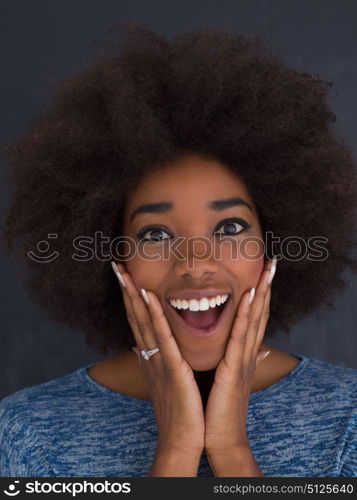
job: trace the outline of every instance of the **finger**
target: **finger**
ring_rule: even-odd
[[[249,321],[244,353],[244,359],[248,364],[255,352],[255,348],[260,330],[260,325],[268,290],[271,288],[268,282],[272,270],[275,267],[274,258],[273,261],[267,261],[261,274],[256,288],[254,297],[250,307]]]
[[[136,344],[140,350],[146,349],[146,347],[137,323],[134,311],[131,302],[130,298],[125,288],[122,287],[123,299],[126,311],[127,317],[128,322],[130,326],[134,336]]]
[[[260,351],[259,349],[258,355],[257,353],[255,368],[257,367],[258,363],[259,363],[265,359],[270,353],[272,351],[266,350],[261,349]]]
[[[249,301],[250,291],[244,293],[239,303],[233,325],[231,333],[226,350],[224,360],[231,367],[233,372],[237,372],[242,362],[247,333],[248,329],[250,309],[248,299]]]
[[[129,296],[126,290],[126,286],[125,281],[121,273],[124,271],[121,269],[119,274],[113,261],[112,266],[114,271],[118,278],[120,287],[122,291],[123,299],[126,311],[127,319],[130,326],[135,339],[136,345],[141,349],[145,348],[142,340],[140,332],[137,325],[135,316]]]
[[[126,284],[126,291],[134,316],[137,328],[139,332],[141,341],[141,345],[144,345],[143,349],[151,349],[157,347],[155,339],[155,335],[150,312],[144,299],[137,289],[130,274],[126,272],[122,275]]]
[[[127,272],[123,272],[129,295],[133,292],[134,297],[130,300],[136,317],[137,313],[136,305],[141,308],[142,304],[150,320],[148,324],[143,324],[144,333],[138,325],[139,333],[142,335],[145,345],[150,341],[150,348],[159,347],[162,357],[162,359],[166,366],[175,366],[183,360],[180,350],[173,336],[169,325],[159,300],[152,291],[147,290],[146,293],[149,303],[144,303],[142,298],[137,291],[131,277]],[[135,321],[138,324],[138,320]],[[124,271],[123,267],[121,270]]]
[[[183,358],[181,352],[173,335],[160,301],[153,292],[148,290],[147,295],[149,299],[149,307],[151,315],[153,327],[155,334],[156,343],[162,354],[163,361],[168,368],[177,366],[177,364],[182,362]]]
[[[254,353],[257,353],[260,346],[263,340],[265,333],[270,313],[270,308],[271,292],[272,288],[273,287],[269,286],[267,292],[265,300],[262,314],[260,319],[259,330],[257,335],[256,342],[254,348]]]
[[[154,335],[152,331],[152,327],[150,315],[142,297],[140,296],[130,275],[123,266],[117,265],[126,286],[124,287],[122,282],[119,280],[123,295],[124,302],[126,309],[128,321],[132,329],[136,343],[140,350],[149,349],[156,347]]]

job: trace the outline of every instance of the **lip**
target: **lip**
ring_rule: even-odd
[[[191,336],[198,338],[206,338],[211,337],[216,334],[219,330],[227,315],[231,300],[232,296],[230,295],[227,301],[225,302],[223,310],[220,314],[216,321],[210,327],[206,329],[202,329],[196,328],[186,322],[175,309],[168,302],[168,308],[170,309],[170,313],[175,317],[182,326],[184,330]],[[202,295],[207,297],[209,295]]]

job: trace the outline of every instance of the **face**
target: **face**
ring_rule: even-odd
[[[216,160],[196,155],[191,155],[159,168],[144,177],[128,198],[123,217],[123,234],[135,241],[137,248],[134,256],[127,260],[125,264],[138,290],[142,288],[154,292],[160,302],[176,341],[184,358],[195,371],[214,369],[223,358],[239,302],[243,294],[256,286],[264,265],[264,253],[261,230],[254,203],[243,181],[225,165]],[[218,295],[228,298],[225,303],[214,305],[212,298]],[[207,311],[196,312],[190,311],[188,305],[197,309],[197,305]],[[182,309],[174,308],[170,300],[179,298],[183,301],[174,303]],[[198,302],[205,296],[207,301]],[[194,297],[199,301],[193,303]]]

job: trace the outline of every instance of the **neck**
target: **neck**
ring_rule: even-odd
[[[204,409],[205,409],[211,388],[214,381],[216,368],[210,370],[204,371],[197,371],[193,370],[196,382],[200,392]]]
[[[126,379],[128,390],[139,394],[138,398],[149,400],[151,399],[149,388],[139,361],[134,352],[128,352],[122,354],[116,355],[117,363],[120,358],[120,363],[123,368],[122,373],[126,371],[127,375],[121,376],[122,380]],[[257,392],[270,385],[267,381],[269,380],[269,376],[273,372],[272,365],[274,365],[274,360],[272,359],[277,352],[274,348],[262,344],[261,348],[265,350],[270,350],[271,354],[265,359],[258,364],[252,381],[251,392]],[[216,368],[204,371],[199,371],[193,370],[196,382],[200,391],[203,403],[205,408],[209,393],[214,380]]]

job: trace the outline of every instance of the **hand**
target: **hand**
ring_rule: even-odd
[[[175,450],[179,451],[192,450],[203,450],[204,444],[204,416],[201,396],[191,368],[183,358],[170,329],[159,300],[153,292],[147,290],[148,305],[140,295],[129,273],[124,265],[116,264],[125,282],[126,288],[119,281],[122,291],[128,319],[136,341],[138,358],[148,384],[156,416],[158,431],[158,450]],[[159,347],[160,351],[154,354],[149,360],[145,360],[139,351],[154,348]]]
[[[268,282],[271,269],[275,273],[274,261],[268,261],[262,272],[252,304],[248,303],[250,292],[243,294],[237,309],[236,316],[224,357],[216,368],[215,377],[207,403],[205,417],[205,447],[208,452],[215,452],[240,448],[249,447],[246,429],[247,412],[252,381],[257,364],[265,357],[265,351],[259,350],[265,331],[269,315],[269,308],[271,293],[271,286]]]

